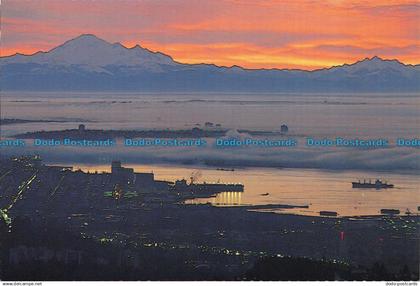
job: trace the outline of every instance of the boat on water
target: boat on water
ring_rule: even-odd
[[[231,192],[244,192],[244,185],[239,183],[197,183],[192,180],[189,184],[185,179],[181,180],[177,180],[173,186],[174,191],[182,192],[185,191],[201,193],[210,193]]]
[[[396,215],[400,214],[400,210],[396,209],[382,209],[380,210],[381,214],[385,214]]]
[[[335,217],[339,214],[337,212],[331,211],[321,211],[319,212],[321,216],[328,216]]]
[[[227,168],[229,169],[225,168],[218,168],[215,170],[222,171],[232,171],[230,172],[236,171],[232,168]]]
[[[393,188],[394,186],[393,184],[389,184],[386,182],[382,182],[382,181],[378,179],[377,178],[373,184],[370,179],[368,182],[365,179],[362,183],[360,180],[357,182],[352,182],[352,188],[365,188],[378,189],[389,188]]]

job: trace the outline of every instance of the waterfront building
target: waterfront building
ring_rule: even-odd
[[[86,130],[86,128],[84,124],[80,124],[78,127],[79,134],[80,133],[84,133]]]
[[[281,130],[280,128],[281,133],[287,133],[288,131],[289,130],[287,125],[283,124],[282,126],[281,124]]]

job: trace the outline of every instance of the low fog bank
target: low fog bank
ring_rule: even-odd
[[[120,160],[128,164],[163,164],[186,165],[241,168],[250,167],[295,168],[304,168],[338,170],[363,170],[404,171],[420,171],[420,153],[418,149],[410,148],[393,147],[381,149],[329,148],[287,147],[240,147],[222,148],[213,146],[201,147],[128,147],[117,145],[118,146],[105,148],[49,147],[0,148],[0,156],[7,157],[26,154],[31,155],[37,154],[41,155],[46,163],[53,164],[87,164],[91,165],[100,164],[109,165],[112,160]]]

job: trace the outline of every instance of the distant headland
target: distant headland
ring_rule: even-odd
[[[205,138],[212,138],[226,136],[229,130],[221,127],[202,128],[196,127],[189,129],[176,130],[172,129],[160,129],[138,130],[114,130],[88,129],[85,124],[80,124],[77,129],[70,129],[50,131],[41,131],[29,132],[15,135],[14,138],[21,139],[50,139],[61,140],[67,138],[78,140],[103,140],[121,138]],[[287,126],[283,124],[280,129],[280,131],[269,131],[247,130],[237,130],[238,132],[258,136],[282,136],[287,134],[286,128]]]

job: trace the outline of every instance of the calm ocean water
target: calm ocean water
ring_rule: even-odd
[[[242,182],[245,186],[245,193],[223,193],[215,198],[200,200],[194,202],[210,202],[219,206],[245,204],[300,204],[309,205],[309,209],[293,209],[286,212],[315,215],[321,210],[337,211],[341,215],[366,215],[377,214],[381,208],[396,208],[404,212],[407,208],[411,211],[416,211],[420,201],[419,179],[418,179],[420,156],[418,148],[390,148],[383,150],[357,150],[313,149],[298,148],[291,150],[256,149],[239,150],[163,149],[133,149],[118,147],[104,150],[65,148],[41,149],[26,148],[27,153],[41,153],[47,163],[69,164],[91,170],[107,169],[112,159],[119,159],[139,170],[154,170],[158,179],[169,179],[188,178],[192,171],[200,168],[203,181]],[[287,124],[292,136],[387,138],[393,139],[398,137],[415,138],[420,137],[420,101],[418,95],[402,95],[398,94],[374,95],[335,94],[327,95],[283,94],[244,94],[144,93],[138,94],[119,93],[3,93],[1,103],[2,117],[37,120],[58,120],[67,122],[53,123],[34,123],[2,126],[3,137],[30,131],[72,129],[82,122],[92,129],[111,129],[190,128],[208,121],[229,129],[279,130],[281,124]],[[359,178],[383,178],[395,184],[397,188],[386,190],[359,190],[351,188],[351,181]],[[226,166],[235,166],[236,172],[217,171],[212,167],[202,167],[210,160],[215,160]],[[268,196],[260,195],[269,192]]]
[[[399,94],[373,95],[336,94],[326,95],[284,94],[227,94],[189,93],[185,94],[173,93],[142,93],[138,94],[122,93],[2,93],[2,117],[8,118],[56,120],[64,120],[75,121],[70,123],[30,124],[8,126],[4,128],[5,134],[13,134],[29,130],[73,128],[79,121],[91,121],[87,126],[91,128],[139,129],[146,128],[189,128],[198,123],[202,124],[208,121],[222,124],[225,128],[242,129],[278,130],[283,122],[289,125],[291,134],[300,134],[318,136],[343,136],[352,135],[373,137],[378,136],[414,136],[420,134],[420,101],[418,95],[403,95]]]
[[[413,213],[417,213],[417,208],[420,203],[420,177],[408,174],[394,174],[387,172],[344,171],[338,172],[308,169],[273,169],[264,168],[238,169],[234,171],[223,171],[207,168],[194,168],[188,167],[145,165],[127,165],[139,172],[154,172],[157,179],[174,181],[183,178],[188,179],[192,173],[200,174],[198,181],[205,182],[242,183],[246,186],[244,192],[221,193],[214,198],[193,200],[187,203],[211,203],[220,207],[227,206],[276,204],[308,205],[308,208],[289,209],[275,212],[281,212],[305,215],[319,215],[319,210],[336,211],[341,216],[368,215],[380,215],[380,209],[385,208],[399,209],[403,215],[407,210]],[[351,181],[358,178],[381,178],[394,183],[396,187],[392,189],[374,190],[352,189]],[[75,167],[87,171],[93,172],[110,171],[110,167],[106,165],[76,165]]]

